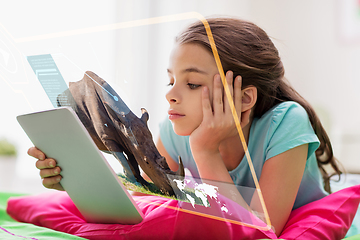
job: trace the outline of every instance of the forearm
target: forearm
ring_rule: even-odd
[[[216,152],[209,153],[207,150],[202,152],[194,152],[193,155],[199,172],[200,178],[203,180],[201,181],[216,187],[219,194],[227,198],[232,200],[240,205],[246,209],[251,210],[241,195],[239,191],[231,178],[229,173],[222,159],[220,152],[216,153]]]

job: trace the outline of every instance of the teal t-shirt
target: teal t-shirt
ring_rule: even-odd
[[[321,174],[318,168],[315,154],[315,150],[319,147],[319,141],[310,123],[307,113],[303,107],[295,102],[289,101],[278,104],[268,111],[259,118],[255,118],[251,125],[248,146],[249,152],[257,178],[259,181],[264,163],[270,158],[296,147],[304,144],[308,144],[308,156],[305,169],[303,176],[294,205],[293,210],[308,203],[322,198],[327,195],[323,188],[323,182]],[[189,142],[189,136],[178,136],[173,130],[171,122],[167,119],[160,125],[160,137],[165,148],[171,157],[176,161],[180,155],[184,163],[184,167],[188,169],[194,178],[198,178],[199,174],[195,162],[191,153]],[[245,155],[239,165],[229,173],[235,184],[241,186],[255,188],[254,181]]]

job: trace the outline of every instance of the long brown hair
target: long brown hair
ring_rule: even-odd
[[[243,88],[250,85],[256,86],[258,93],[257,102],[253,110],[253,117],[260,117],[267,111],[279,103],[286,101],[294,101],[298,103],[306,110],[315,133],[320,141],[320,145],[316,152],[316,158],[324,180],[324,189],[330,193],[330,176],[324,167],[329,163],[334,170],[334,174],[340,176],[341,172],[337,165],[329,138],[319,119],[311,105],[291,87],[284,77],[284,68],[277,49],[265,31],[256,25],[250,22],[234,18],[211,18],[207,20],[210,26],[219,55],[225,72],[229,70],[234,71],[234,76],[241,75]],[[176,42],[180,44],[191,43],[196,43],[202,45],[212,53],[207,34],[203,22],[199,21],[190,25],[176,37]]]

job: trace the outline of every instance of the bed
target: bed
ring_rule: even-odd
[[[147,219],[142,225],[131,226],[124,228],[114,224],[88,224],[84,222],[65,192],[57,192],[49,194],[27,195],[2,192],[0,196],[0,239],[125,239],[125,234],[130,239],[184,239],[190,236],[198,238],[208,237],[227,239],[246,239],[250,237],[254,239],[276,238],[270,231],[251,229],[240,226],[229,228],[229,224],[219,224],[215,221],[183,213],[174,213],[174,209],[170,210],[175,201],[154,196],[150,200],[153,204],[140,203],[140,207],[144,213]],[[335,192],[330,198],[325,198],[321,202],[310,205],[305,208],[294,210],[280,238],[287,239],[339,239],[344,238],[348,240],[360,239],[360,214],[354,214],[358,208],[360,199],[360,174],[348,174],[339,182],[332,182],[332,187]],[[163,204],[171,207],[169,208],[158,207]],[[349,231],[346,229],[353,222]],[[199,229],[199,224],[204,227]],[[339,238],[342,231],[343,237]]]

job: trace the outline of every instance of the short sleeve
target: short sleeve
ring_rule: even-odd
[[[318,139],[312,127],[307,113],[303,107],[297,103],[293,102],[286,102],[279,105],[272,111],[272,117],[269,129],[268,136],[268,145],[265,150],[266,160],[279,154],[296,147],[305,144],[309,144],[308,151],[308,157],[316,151],[320,144]]]

